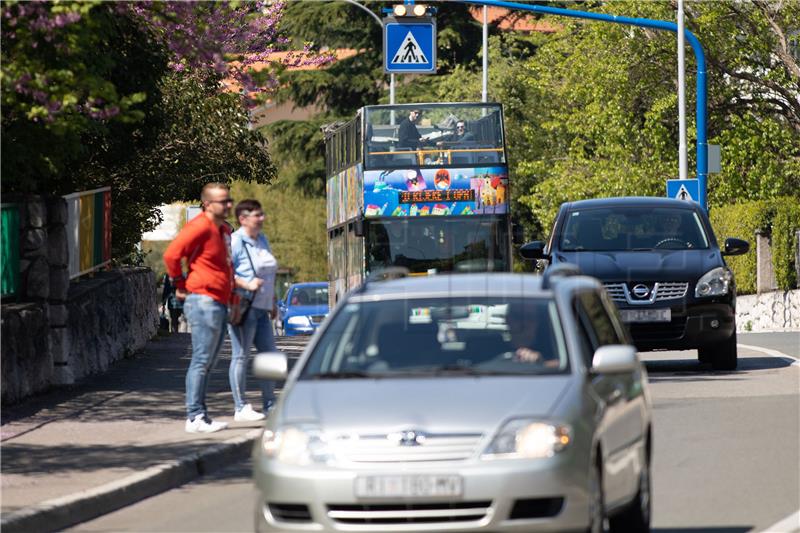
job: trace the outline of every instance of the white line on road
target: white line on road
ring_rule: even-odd
[[[800,531],[800,509],[798,511],[767,528],[762,531],[762,533],[794,533]]]
[[[737,346],[744,348],[762,352],[773,357],[784,358],[792,361],[791,366],[800,366],[800,359],[797,358],[779,351],[761,347],[757,346],[742,344],[737,343]]]

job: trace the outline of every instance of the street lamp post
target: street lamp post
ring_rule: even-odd
[[[353,5],[359,8],[367,13],[383,28],[383,22],[379,16],[374,13],[366,7],[355,0],[340,0]],[[393,105],[395,104],[395,75],[390,73],[390,104]]]

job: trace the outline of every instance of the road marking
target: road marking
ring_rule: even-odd
[[[800,509],[798,511],[767,528],[762,531],[762,533],[794,533],[800,530]]]
[[[779,351],[761,347],[757,346],[742,344],[737,343],[737,346],[744,348],[762,352],[768,355],[775,357],[787,359],[793,362],[789,366],[800,366],[800,359],[796,357],[789,355]]]

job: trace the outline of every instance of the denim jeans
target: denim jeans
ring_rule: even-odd
[[[192,347],[192,358],[186,376],[186,403],[187,415],[190,420],[200,414],[207,414],[206,397],[210,375],[216,363],[225,335],[225,327],[227,316],[227,307],[208,296],[199,294],[189,294],[185,301],[184,312],[191,329]]]
[[[276,351],[271,320],[266,309],[251,308],[248,313],[244,322],[238,326],[228,325],[232,348],[232,357],[229,372],[229,378],[236,411],[240,410],[245,405],[246,381],[250,351],[253,345],[258,352]],[[275,399],[274,391],[275,381],[260,380],[263,409],[266,411]]]

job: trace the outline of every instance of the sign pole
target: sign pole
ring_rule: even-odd
[[[687,151],[686,128],[685,89],[685,51],[684,18],[684,0],[678,0],[677,22],[678,20],[677,41],[678,63],[678,97],[679,119],[679,178],[683,180],[687,179]]]
[[[483,22],[482,35],[483,43],[482,72],[482,102],[488,102],[488,6],[484,5],[483,8]]]

